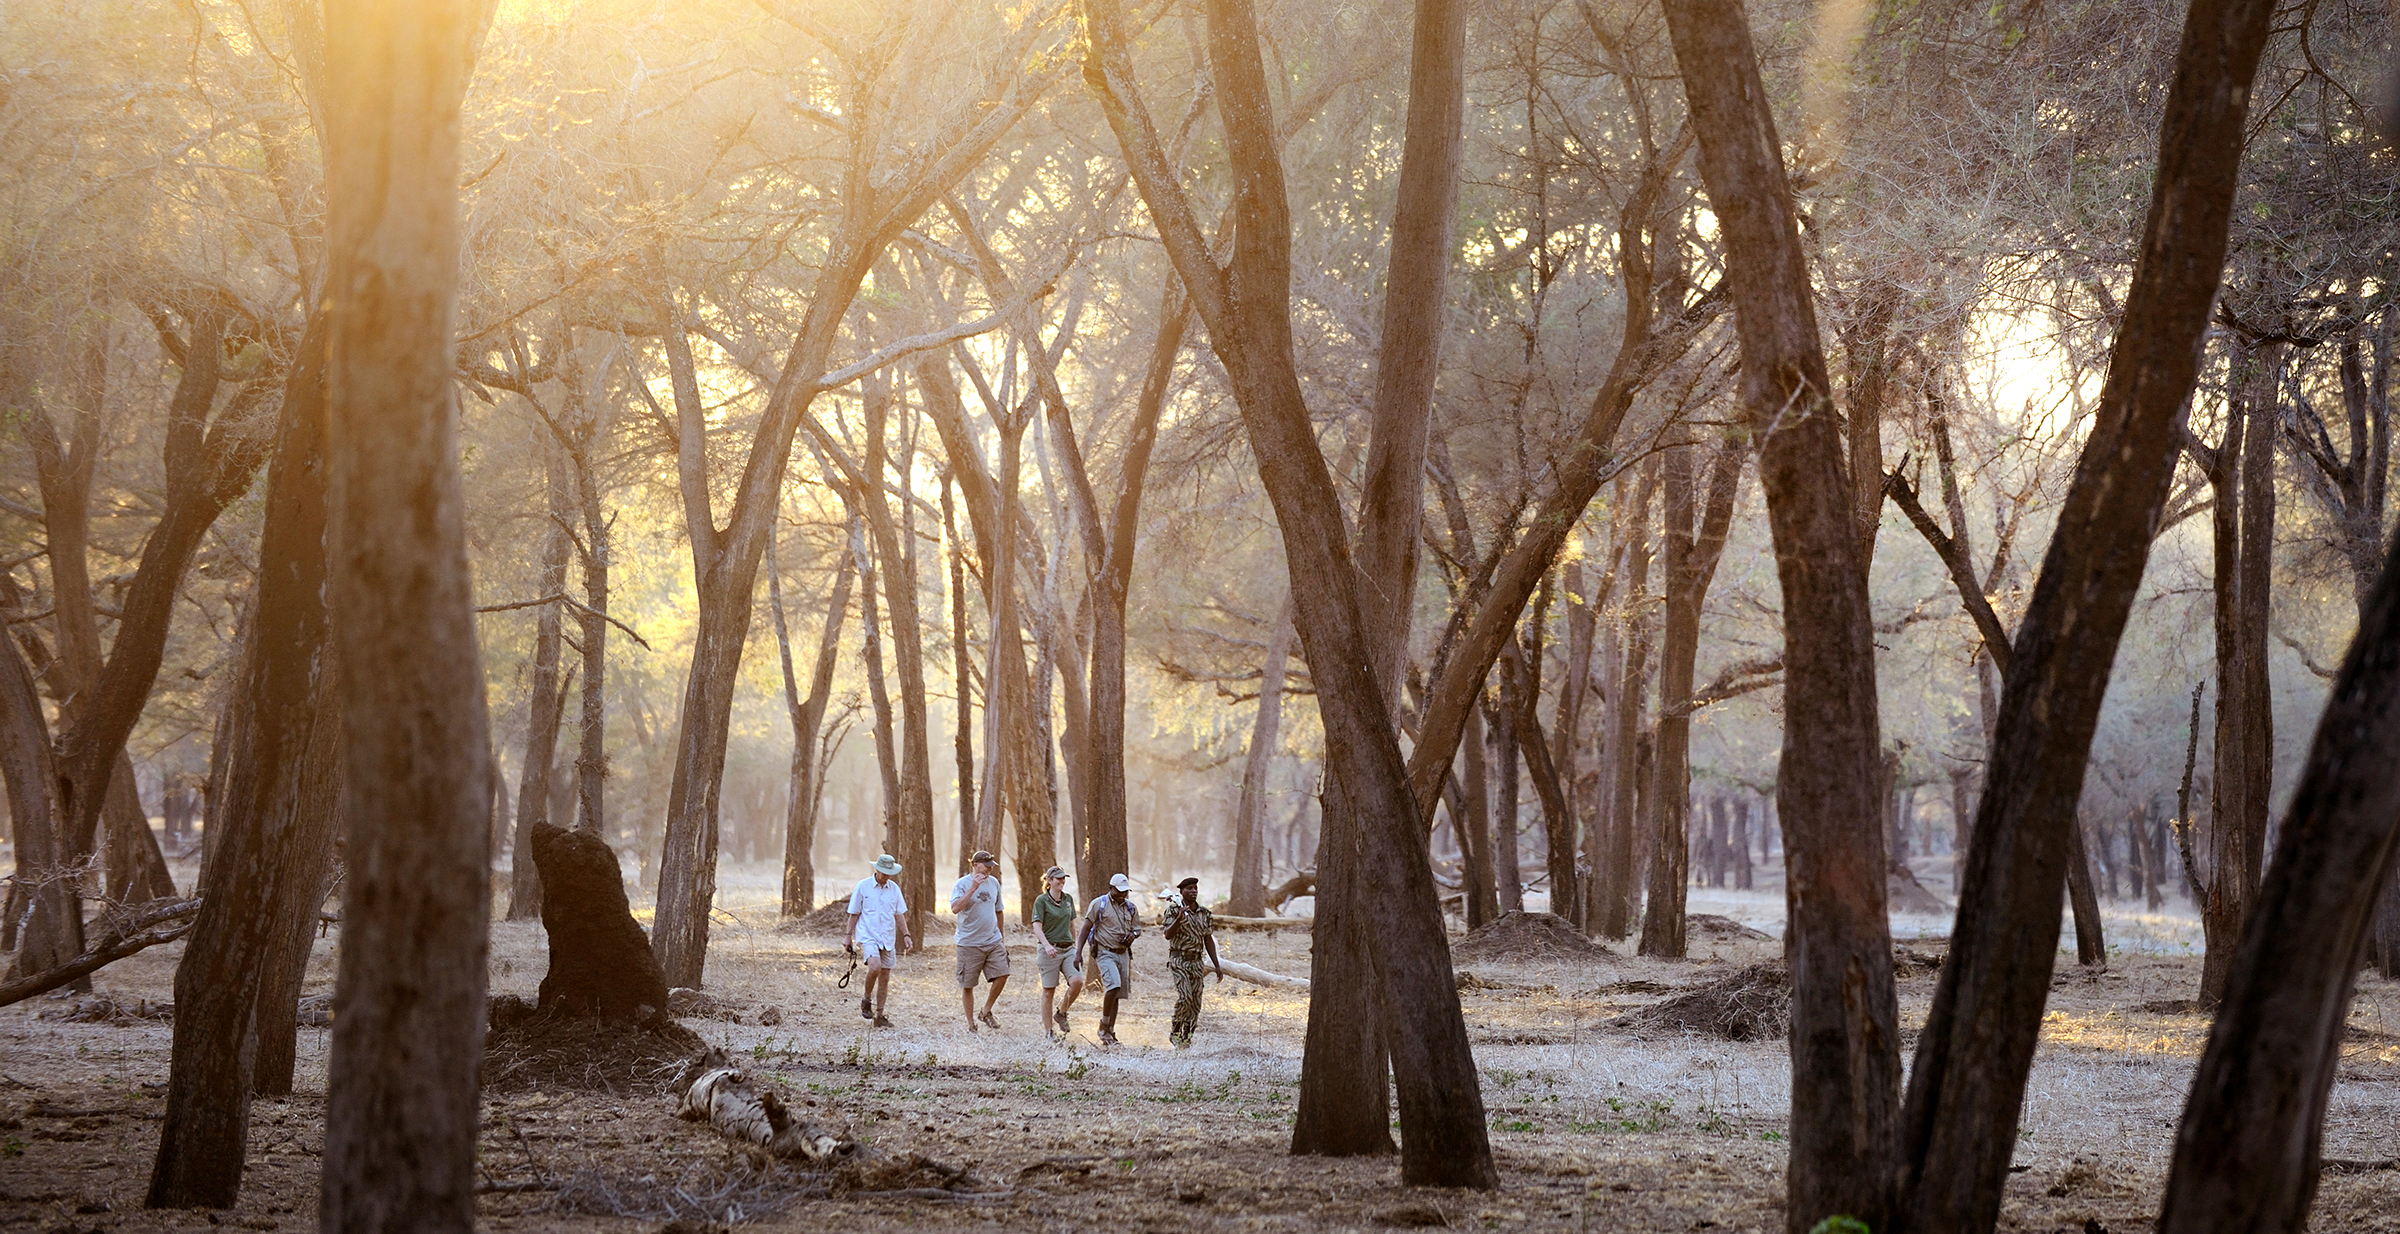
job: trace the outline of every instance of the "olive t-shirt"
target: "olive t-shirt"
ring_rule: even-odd
[[[1048,941],[1055,947],[1071,948],[1074,942],[1073,929],[1077,906],[1071,894],[1062,890],[1056,898],[1045,892],[1034,900],[1035,917]]]

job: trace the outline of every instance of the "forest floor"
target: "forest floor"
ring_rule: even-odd
[[[1046,1040],[1031,949],[1011,947],[1017,975],[999,1000],[1000,1031],[966,1031],[945,939],[901,964],[883,1031],[862,1022],[838,937],[776,931],[765,878],[734,871],[713,941],[707,990],[719,1006],[684,1024],[778,1087],[803,1116],[853,1134],[883,1160],[929,1159],[950,1179],[947,1197],[849,1195],[804,1168],[755,1161],[704,1127],[675,1120],[664,1073],[618,1073],[599,1088],[495,1085],[486,1093],[479,1225],[491,1231],[702,1231],[725,1219],[762,1228],[989,1230],[1316,1230],[1438,1226],[1511,1230],[1780,1231],[1789,1077],[1781,1039],[1738,1041],[1618,1023],[1619,1018],[1778,954],[1778,942],[1695,928],[1691,959],[1463,960],[1461,986],[1503,1185],[1492,1194],[1402,1188],[1393,1158],[1332,1161],[1286,1156],[1306,1013],[1305,995],[1229,982],[1210,985],[1198,1043],[1179,1052],[1165,1041],[1173,990],[1155,937],[1137,949],[1137,978],[1112,1051],[1094,1045],[1097,998],[1076,1004],[1070,1039]],[[313,1229],[328,1031],[303,1029],[298,1096],[255,1106],[249,1179],[240,1206],[225,1213],[150,1213],[140,1207],[158,1132],[171,1027],[144,1003],[169,999],[179,943],[113,965],[95,983],[122,1011],[87,1023],[96,1003],[48,997],[0,1010],[0,1230],[66,1234],[215,1227]],[[2189,919],[2112,910],[2110,966],[2088,973],[2061,959],[2025,1112],[2002,1228],[2035,1231],[2149,1231],[2188,1081],[2209,1022],[2188,1008],[2200,975]],[[2400,1232],[2400,985],[2363,977],[2330,1112],[2314,1229]],[[492,992],[531,996],[547,962],[539,924],[500,922],[493,927]],[[1223,933],[1225,957],[1298,977],[1309,970],[1306,931]],[[1781,893],[1693,890],[1691,910],[1779,930]],[[1911,965],[1900,982],[1904,1046],[1912,1046],[1934,985],[1933,970]],[[1938,955],[1945,921],[1895,921],[1895,934],[1920,955]],[[331,990],[331,947],[319,947],[308,990]]]

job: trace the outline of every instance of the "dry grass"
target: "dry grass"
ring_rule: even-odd
[[[1778,1230],[1790,1082],[1782,1043],[1674,1034],[1647,1039],[1610,1022],[1719,980],[1779,953],[1776,941],[1694,938],[1692,960],[1481,962],[1463,999],[1505,1187],[1491,1196],[1402,1189],[1390,1158],[1328,1162],[1285,1155],[1307,1013],[1304,995],[1212,982],[1196,1046],[1179,1052],[1164,1042],[1172,992],[1155,939],[1144,945],[1115,1052],[1091,1043],[1095,1002],[1077,1003],[1074,1040],[1043,1038],[1030,951],[999,1005],[1002,1033],[965,1031],[942,935],[924,956],[904,959],[889,1009],[899,1027],[877,1032],[860,1021],[837,939],[775,931],[771,869],[731,868],[709,967],[709,993],[739,1018],[687,1021],[812,1120],[853,1131],[885,1162],[922,1158],[978,1179],[948,1200],[896,1194],[919,1186],[851,1187],[788,1167],[762,1172],[710,1131],[677,1121],[663,1095],[544,1087],[487,1093],[482,1169],[494,1185],[559,1187],[480,1196],[479,1226],[492,1231],[656,1230],[660,1221],[743,1222],[788,1229],[1034,1229],[1117,1224],[1157,1230],[1382,1229],[1415,1221],[1536,1230]],[[2004,1225],[2023,1230],[2148,1229],[2204,1021],[2137,1008],[2192,997],[2198,960],[2175,949],[2178,921],[2133,915],[2110,936],[2118,951],[2106,973],[2086,974],[2063,961],[2027,1097]],[[0,1087],[0,1132],[22,1152],[0,1164],[0,1230],[100,1225],[132,1232],[182,1228],[182,1218],[138,1209],[157,1128],[170,1026],[162,1022],[74,1023],[37,1018],[57,1002],[0,1009],[0,1072],[35,1088]],[[2363,980],[2327,1126],[2327,1157],[2370,1162],[2400,1156],[2400,985]],[[312,1228],[326,1033],[303,1030],[299,1097],[258,1107],[249,1191],[224,1224],[259,1230]],[[2328,1174],[2320,1191],[2316,1229],[2400,1231],[2400,1172]],[[495,925],[491,979],[495,993],[530,994],[545,965],[538,925]],[[167,997],[177,945],[132,958],[102,975],[102,993],[125,1003]],[[1219,939],[1228,957],[1283,972],[1308,972],[1307,934],[1241,934]],[[1772,886],[1748,894],[1695,889],[1691,907],[1777,934],[1782,895]],[[1900,983],[1904,1037],[1921,1023],[1935,977],[1915,967]],[[330,988],[330,948],[319,948],[309,991]],[[1900,931],[1940,938],[1946,922]]]

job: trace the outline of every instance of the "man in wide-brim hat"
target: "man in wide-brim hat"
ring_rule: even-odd
[[[868,973],[862,989],[861,1013],[878,1027],[890,1027],[884,1011],[895,954],[911,949],[907,923],[908,908],[897,879],[903,867],[890,853],[877,857],[870,876],[857,884],[848,904],[849,932],[844,949],[854,955],[862,954]]]

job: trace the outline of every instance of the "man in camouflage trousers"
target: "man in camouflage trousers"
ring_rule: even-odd
[[[1197,877],[1186,877],[1178,886],[1181,898],[1167,906],[1163,919],[1163,932],[1170,949],[1169,966],[1177,994],[1169,1039],[1177,1049],[1189,1047],[1197,1025],[1202,1001],[1203,977],[1202,956],[1206,956],[1220,984],[1224,975],[1213,941],[1212,913],[1199,903]]]

